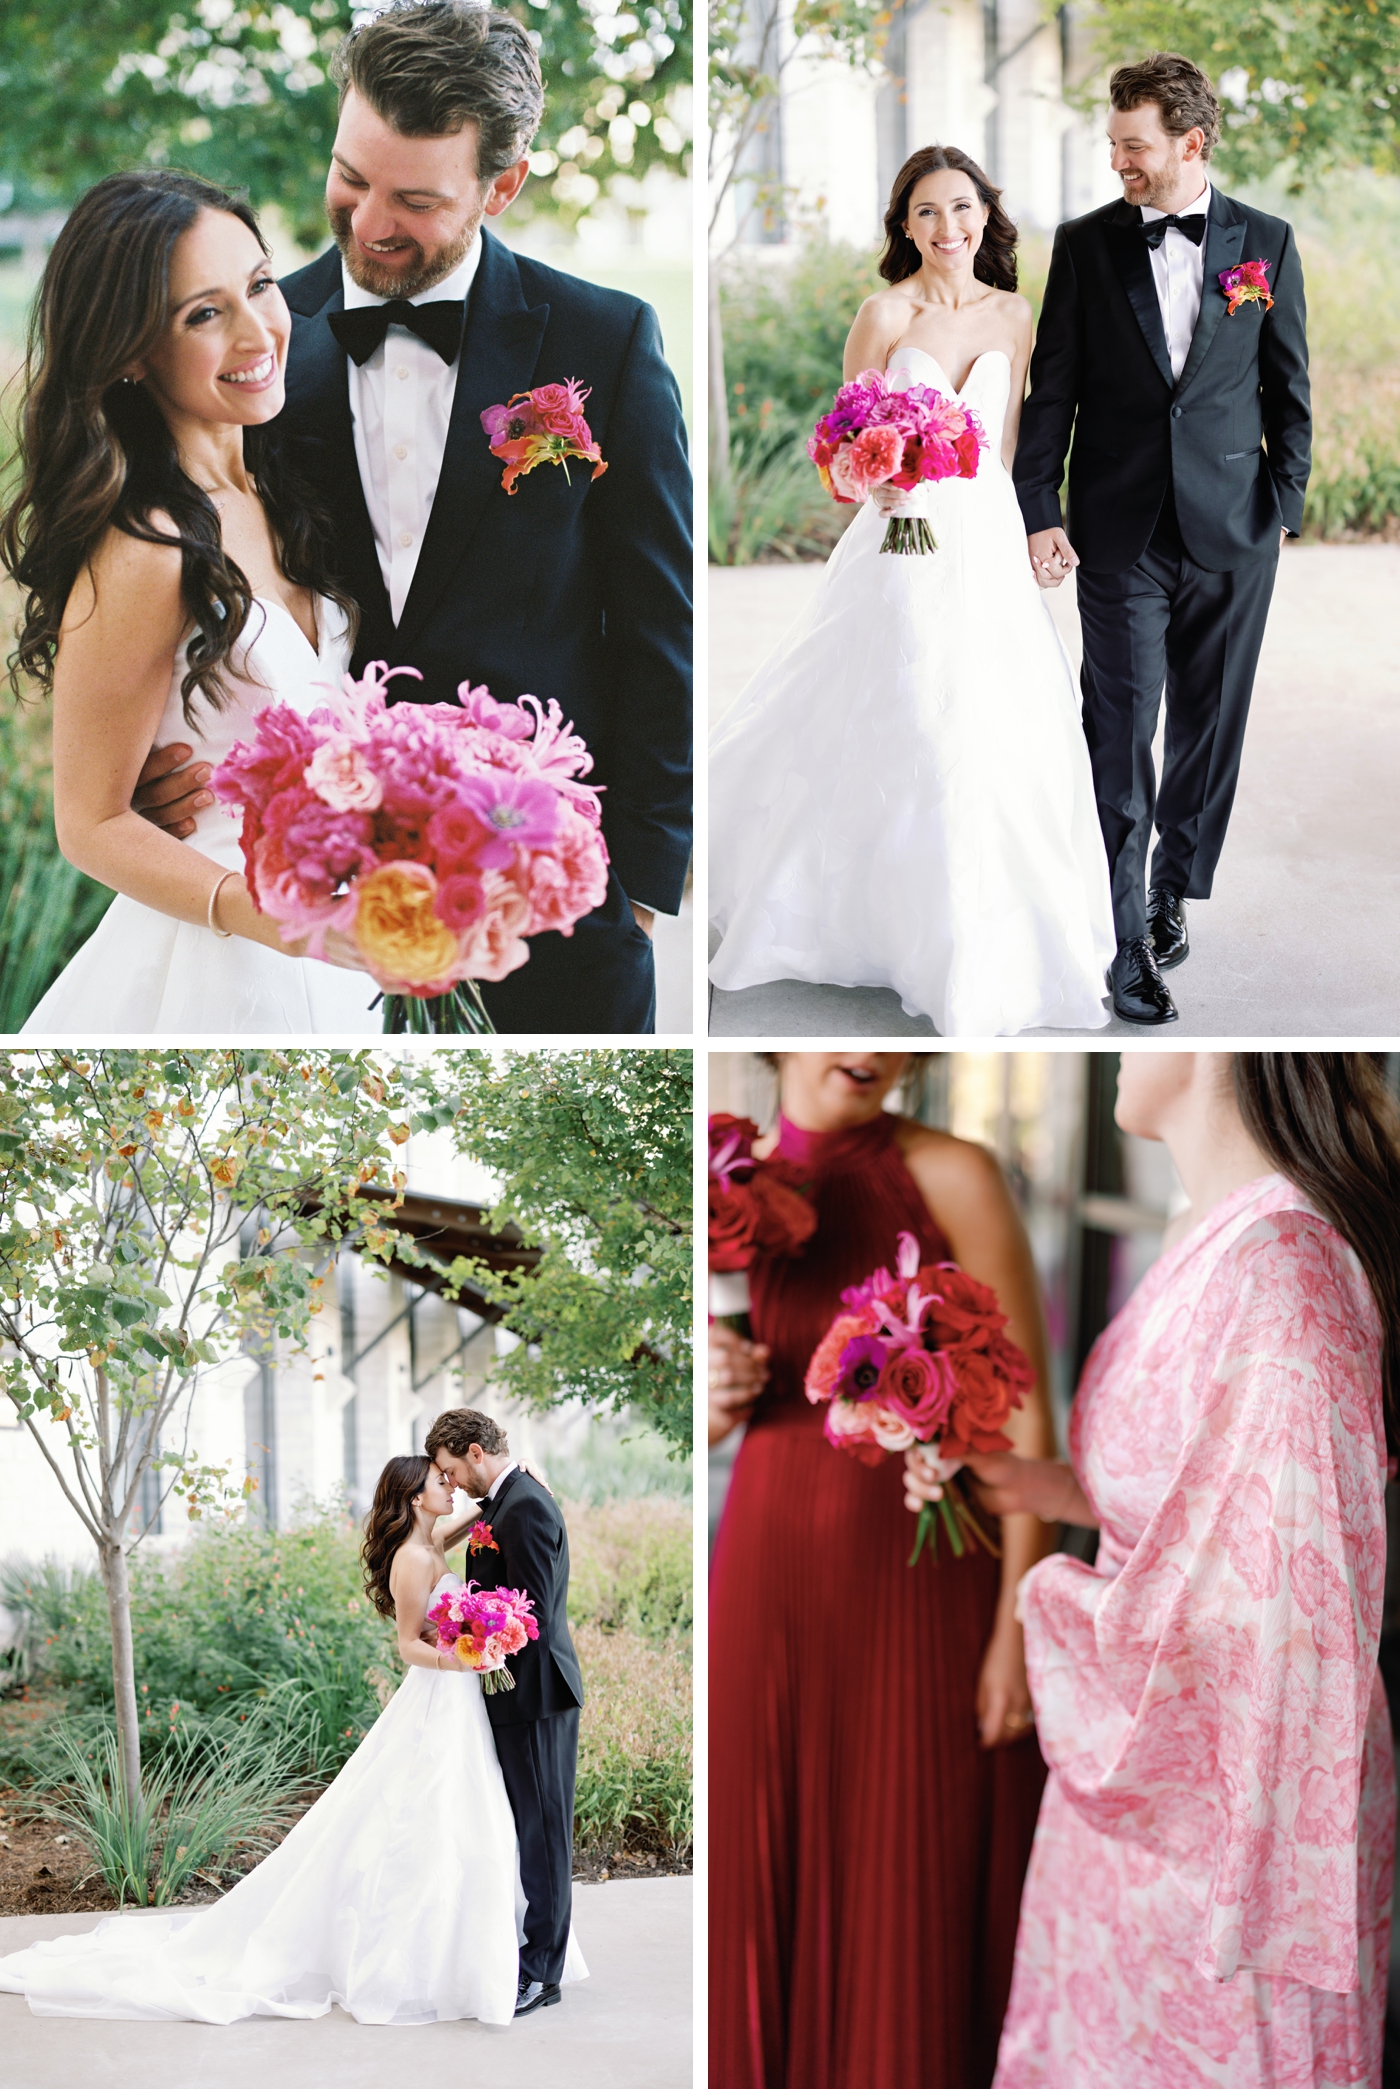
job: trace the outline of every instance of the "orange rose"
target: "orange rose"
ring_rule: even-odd
[[[430,988],[446,992],[458,958],[458,938],[433,910],[438,881],[427,866],[410,861],[382,865],[359,882],[353,934],[357,948],[380,977],[394,982],[394,990]]]

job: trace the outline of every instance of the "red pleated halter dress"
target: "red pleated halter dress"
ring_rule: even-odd
[[[1019,1902],[1045,1772],[1033,1739],[987,1753],[978,1747],[975,1700],[980,1665],[994,1620],[1000,1565],[983,1551],[908,1567],[915,1517],[904,1508],[900,1458],[871,1469],[824,1440],[821,1413],[803,1394],[804,1370],[846,1287],[895,1260],[898,1232],[913,1231],[930,1261],[950,1253],[899,1153],[896,1119],[884,1112],[873,1123],[831,1134],[806,1134],[782,1120],[779,1149],[808,1172],[819,1228],[800,1258],[760,1261],[750,1272],[754,1336],[771,1347],[770,1380],[737,1457],[714,1556],[711,1589],[710,1735],[711,2081],[714,2089],[983,2089],[990,2083],[1010,1980]]]

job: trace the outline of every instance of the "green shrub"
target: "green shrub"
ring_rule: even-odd
[[[58,851],[52,812],[52,783],[47,750],[47,713],[36,706],[18,710],[8,689],[0,679],[0,1032],[13,1035],[103,916],[114,895],[76,870]]]
[[[670,1856],[687,1854],[693,1837],[693,1759],[691,1739],[690,1668],[688,1650],[673,1642],[657,1645],[628,1630],[609,1631],[590,1621],[573,1627],[588,1696],[581,1720],[575,1803],[576,1835],[581,1851],[607,1855],[624,1844]]]
[[[693,1627],[692,1513],[683,1505],[644,1500],[590,1508],[567,1506],[571,1562],[569,1608],[571,1626],[594,1625],[606,1632],[626,1631],[654,1644],[688,1639]]]
[[[50,1732],[48,1746],[49,1779],[60,1795],[44,1804],[41,1811],[87,1846],[118,1904],[163,1905],[178,1898],[197,1876],[218,1885],[232,1869],[245,1869],[279,1841],[300,1809],[293,1798],[306,1743],[297,1725],[265,1706],[241,1726],[224,1719],[219,1730],[184,1728],[143,1771],[143,1806],[135,1813],[125,1804],[115,1726],[104,1719],[94,1734],[60,1720]]]

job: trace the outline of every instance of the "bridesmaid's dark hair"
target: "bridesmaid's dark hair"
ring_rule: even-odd
[[[367,1520],[360,1554],[366,1594],[376,1610],[387,1618],[395,1617],[395,1607],[388,1583],[394,1557],[414,1528],[413,1500],[421,1493],[433,1468],[433,1460],[422,1454],[398,1456],[389,1460],[380,1474]]]
[[[0,515],[0,563],[25,592],[18,642],[7,664],[13,689],[28,675],[51,691],[60,627],[70,591],[109,527],[142,541],[179,547],[184,605],[193,623],[181,691],[186,721],[192,724],[196,689],[217,709],[228,699],[220,675],[252,609],[252,588],[226,550],[213,500],[183,470],[169,425],[142,385],[123,381],[124,372],[151,352],[168,322],[169,269],[175,244],[206,210],[234,216],[269,250],[248,202],[197,177],[171,170],[141,169],[109,176],[88,190],[70,212],[50,252],[32,310],[16,454],[18,485]],[[354,605],[337,585],[328,566],[332,527],[288,463],[274,422],[244,429],[244,454],[272,529],[282,571],[291,583],[330,596],[355,623]],[[174,533],[153,526],[156,512],[168,517]]]
[[[973,260],[974,277],[998,289],[1015,293],[1018,287],[1016,250],[1017,228],[1001,204],[1001,190],[993,185],[978,165],[959,148],[934,145],[918,149],[897,174],[884,220],[886,244],[878,264],[879,274],[893,285],[918,272],[923,257],[904,229],[912,190],[922,178],[935,171],[958,171],[968,176],[988,214],[980,246]]]
[[[1400,1111],[1375,1056],[1357,1052],[1311,1053],[1234,1053],[1233,1088],[1245,1127],[1276,1169],[1305,1194],[1311,1206],[1348,1242],[1363,1267],[1381,1323],[1383,1387],[1387,1440],[1392,1453],[1400,1443]]]

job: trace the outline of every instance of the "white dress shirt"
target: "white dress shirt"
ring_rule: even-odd
[[[1187,359],[1203,301],[1204,237],[1198,246],[1173,227],[1168,227],[1160,246],[1149,252],[1174,380],[1179,380]],[[1212,189],[1207,181],[1199,198],[1171,214],[1181,218],[1208,213]],[[1140,208],[1142,223],[1151,223],[1170,214],[1143,204]]]
[[[407,329],[391,323],[384,341],[362,366],[346,357],[356,459],[393,620],[398,626],[410,590],[438,484],[455,391],[460,357],[446,364],[433,348]],[[452,274],[408,302],[416,304],[467,298],[481,258],[482,242],[479,233],[468,255]],[[342,262],[345,308],[365,308],[387,302],[356,285]]]
[[[486,1499],[493,1502],[499,1490],[510,1473],[518,1469],[518,1461],[512,1461],[497,1476],[488,1491]]]

